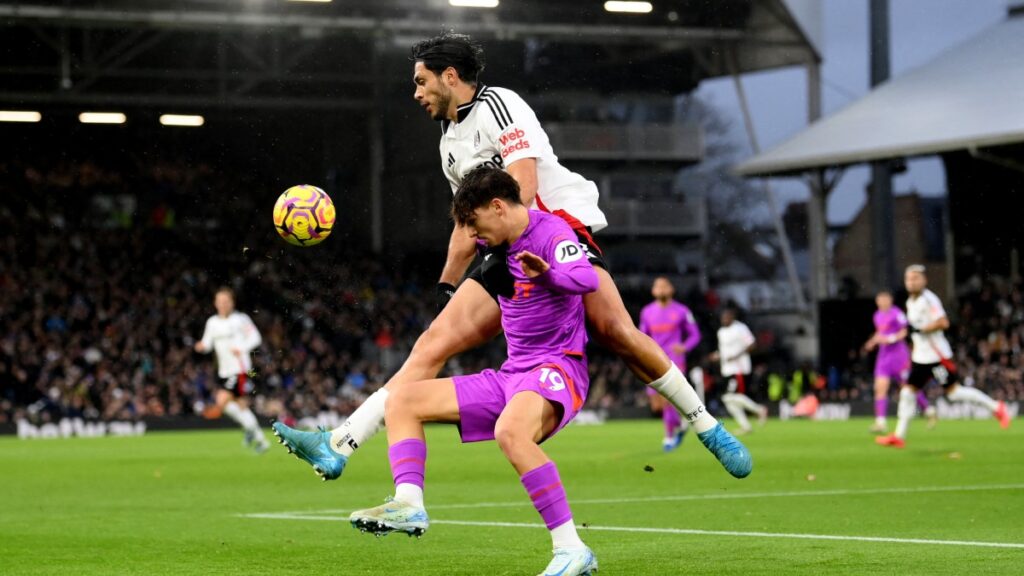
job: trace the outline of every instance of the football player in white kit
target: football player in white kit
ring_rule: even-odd
[[[898,421],[894,434],[876,438],[877,444],[903,449],[908,426],[915,413],[917,391],[924,388],[932,379],[943,387],[945,397],[951,401],[963,401],[988,408],[1004,429],[1010,425],[1010,417],[1004,402],[997,402],[978,389],[961,385],[951,346],[943,332],[949,328],[949,321],[941,301],[936,294],[927,289],[927,277],[924,265],[910,265],[905,272],[905,287],[909,295],[906,306],[912,339],[911,370],[907,383],[900,390],[897,412]]]
[[[214,305],[217,313],[207,320],[202,338],[195,345],[195,351],[201,353],[216,352],[218,376],[220,384],[215,396],[216,408],[239,424],[245,432],[244,443],[259,453],[265,452],[269,446],[255,416],[248,406],[247,395],[252,385],[249,375],[252,365],[250,353],[262,343],[260,333],[248,315],[235,310],[235,297],[232,289],[223,286],[215,292]]]
[[[412,50],[414,99],[441,128],[440,156],[442,167],[454,193],[466,173],[481,165],[502,168],[517,180],[524,205],[561,216],[569,223],[599,274],[599,290],[584,296],[589,332],[594,339],[621,357],[642,382],[658,391],[678,408],[704,444],[734,477],[748,476],[753,465],[748,450],[711,416],[680,370],[651,338],[636,329],[591,235],[608,225],[598,205],[597,185],[561,166],[533,110],[514,91],[484,85],[477,79],[484,65],[482,48],[465,35],[447,33],[416,44]],[[466,275],[478,252],[478,245],[463,226],[456,226],[451,236],[446,261],[438,286],[439,314],[419,339],[402,367],[390,382],[417,381],[436,377],[449,358],[484,343],[500,333],[500,311],[496,301],[497,294],[512,294],[513,286],[502,247],[480,251],[480,262]],[[276,422],[273,429],[288,449],[313,466],[315,472],[326,480],[339,477],[351,453],[382,428],[387,385],[370,396],[341,426],[330,432],[300,432]]]
[[[721,315],[721,326],[717,332],[718,350],[711,355],[712,361],[718,360],[720,364],[720,374],[726,385],[722,397],[722,401],[730,415],[736,420],[742,435],[751,432],[752,428],[746,415],[747,411],[758,416],[761,426],[767,421],[768,408],[755,402],[746,394],[746,386],[752,371],[750,352],[754,347],[756,339],[747,325],[736,319],[736,311],[727,308]]]

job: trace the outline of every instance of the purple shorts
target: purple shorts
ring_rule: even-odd
[[[906,382],[909,375],[910,367],[910,356],[908,348],[902,342],[889,347],[881,348],[878,353],[874,373],[875,377],[884,377],[899,382]]]
[[[536,367],[528,372],[514,373],[489,369],[474,375],[453,377],[460,415],[459,430],[463,443],[493,440],[496,422],[507,404],[516,393],[531,391],[562,407],[562,417],[559,424],[549,437],[554,435],[572,420],[585,402],[589,384],[587,365],[584,360],[570,357],[558,357],[541,360]]]

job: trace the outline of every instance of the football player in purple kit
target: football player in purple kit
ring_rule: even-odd
[[[501,322],[507,341],[507,359],[498,371],[487,370],[475,375],[401,383],[391,390],[384,410],[396,496],[378,507],[351,513],[352,526],[378,534],[397,532],[421,535],[430,524],[423,503],[426,448],[423,425],[429,422],[456,423],[463,442],[494,440],[516,470],[523,485],[551,533],[555,556],[543,574],[571,575],[590,574],[598,568],[595,556],[578,536],[556,466],[539,446],[569,423],[584,404],[589,384],[585,348],[587,336],[582,295],[597,290],[599,279],[571,227],[558,216],[528,209],[521,203],[519,186],[513,177],[498,168],[479,168],[466,175],[453,201],[452,214],[458,225],[467,226],[472,236],[491,246],[507,245],[506,265],[516,288],[510,296],[499,295]]]
[[[686,373],[686,354],[693,350],[701,340],[699,328],[693,315],[687,306],[673,299],[674,287],[666,277],[657,277],[652,286],[651,293],[654,300],[642,309],[640,315],[639,329],[653,339],[664,351],[681,372]],[[688,425],[683,422],[677,409],[655,390],[650,387],[646,387],[652,411],[661,412],[665,430],[663,448],[666,452],[674,450],[680,446]]]
[[[891,384],[894,380],[900,385],[907,381],[910,367],[910,352],[905,340],[908,333],[908,321],[902,310],[893,304],[892,294],[886,290],[882,290],[876,296],[877,309],[873,316],[875,331],[869,340],[863,345],[866,352],[878,348],[874,372],[875,421],[870,431],[877,433],[885,433],[887,429],[888,396]]]

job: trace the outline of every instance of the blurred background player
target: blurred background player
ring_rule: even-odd
[[[653,339],[664,351],[675,365],[683,372],[687,370],[686,355],[696,347],[701,340],[699,328],[696,321],[688,307],[673,299],[674,287],[666,277],[657,277],[654,282],[651,291],[654,300],[642,309],[640,315],[639,329]],[[666,452],[678,448],[689,425],[683,422],[677,409],[655,390],[650,387],[646,388],[652,411],[661,413],[665,429],[663,448]],[[691,381],[695,387],[703,385],[703,378],[698,382]]]
[[[599,289],[584,296],[588,330],[593,338],[624,360],[636,377],[662,394],[693,425],[702,443],[734,477],[746,477],[753,465],[748,450],[710,415],[684,375],[653,340],[636,328],[608,271],[592,234],[608,225],[598,205],[597,185],[561,166],[532,108],[512,90],[484,86],[478,78],[484,67],[483,49],[466,35],[447,33],[418,43],[412,47],[414,97],[432,119],[441,122],[440,160],[454,194],[467,173],[480,166],[503,169],[517,181],[523,205],[560,216],[569,224],[599,277]],[[292,429],[279,422],[274,424],[275,433],[295,454],[312,465],[316,473],[326,480],[339,477],[352,453],[383,426],[386,399],[393,383],[434,379],[451,357],[478,346],[500,334],[501,320],[496,297],[511,295],[512,283],[503,264],[506,247],[496,246],[485,251],[479,264],[466,275],[479,247],[464,226],[456,225],[451,235],[446,261],[437,289],[439,313],[414,346],[408,358],[386,386],[373,393],[342,425],[329,432],[307,433]]]
[[[901,309],[893,305],[893,296],[888,290],[882,290],[876,296],[877,309],[873,316],[875,332],[863,347],[866,353],[878,348],[874,372],[874,400],[875,422],[871,428],[871,432],[882,433],[887,432],[887,424],[888,396],[891,383],[894,380],[900,384],[904,383],[909,375],[910,363],[910,351],[905,342],[908,324],[906,316]]]
[[[423,503],[426,446],[423,425],[428,422],[456,423],[463,442],[495,440],[520,476],[523,485],[551,533],[555,556],[542,574],[553,576],[576,576],[597,571],[597,558],[578,536],[557,468],[539,446],[571,421],[585,402],[589,383],[585,351],[587,336],[581,295],[597,290],[598,278],[570,227],[559,217],[528,209],[521,203],[517,181],[500,169],[480,168],[466,176],[453,202],[453,218],[490,246],[508,244],[505,260],[517,288],[511,296],[499,296],[501,319],[507,341],[507,359],[499,371],[487,370],[475,375],[396,384],[385,405],[390,459],[396,489],[394,499],[379,507],[353,512],[350,520],[358,528],[380,534],[397,531],[420,535],[430,524]]]
[[[244,443],[259,453],[265,452],[269,445],[246,399],[252,385],[249,375],[252,365],[250,354],[263,342],[260,333],[248,315],[235,310],[235,297],[232,289],[223,286],[215,292],[214,306],[218,312],[207,320],[202,338],[194,346],[195,351],[201,353],[215,352],[220,385],[215,394],[216,412],[225,414],[240,425],[245,432]]]
[[[996,401],[978,389],[960,385],[957,367],[953,360],[952,349],[943,332],[950,327],[941,299],[927,288],[926,271],[924,265],[910,265],[905,272],[905,286],[909,296],[907,302],[907,316],[912,336],[911,369],[907,384],[901,388],[897,411],[898,422],[894,434],[876,438],[877,443],[884,446],[904,447],[909,421],[915,414],[916,392],[922,389],[933,379],[943,387],[945,397],[951,402],[962,401],[990,409],[1002,428],[1010,426],[1010,417],[1005,403]]]
[[[762,425],[767,421],[768,407],[756,403],[746,395],[746,385],[752,370],[752,362],[749,354],[756,342],[754,335],[744,323],[736,319],[736,311],[726,308],[721,315],[721,326],[717,333],[718,351],[712,354],[712,361],[718,360],[720,364],[720,374],[725,383],[725,392],[722,396],[722,401],[730,415],[736,420],[742,435],[753,430],[746,415],[748,413],[758,414],[759,421]]]

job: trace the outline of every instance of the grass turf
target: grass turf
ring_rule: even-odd
[[[352,530],[344,520],[348,510],[378,504],[392,489],[382,436],[357,453],[341,480],[324,483],[277,445],[260,458],[240,449],[241,432],[154,433],[134,438],[35,440],[0,439],[0,574],[537,574],[550,559],[550,542],[544,528],[470,526],[436,523],[421,541],[396,535],[380,539]],[[594,527],[632,527],[1024,543],[1024,422],[1004,432],[992,421],[944,422],[931,432],[915,421],[905,451],[875,447],[864,419],[847,422],[773,421],[746,439],[756,465],[748,480],[732,480],[691,434],[676,453],[660,453],[660,421],[570,427],[544,447],[558,464],[578,523]],[[931,544],[773,538],[762,536],[583,530],[580,534],[600,558],[601,574],[988,574],[1024,572],[1024,549]],[[459,446],[453,428],[438,427],[428,430],[427,500],[432,519],[540,524],[516,476],[493,443]],[[304,519],[251,518],[244,514],[292,512]],[[452,504],[505,503],[501,506],[457,508]],[[945,491],[912,492],[931,487],[961,487]],[[587,502],[587,500],[647,499],[633,502]],[[962,487],[995,486],[1003,488],[966,490]],[[784,494],[821,491],[822,495]]]

